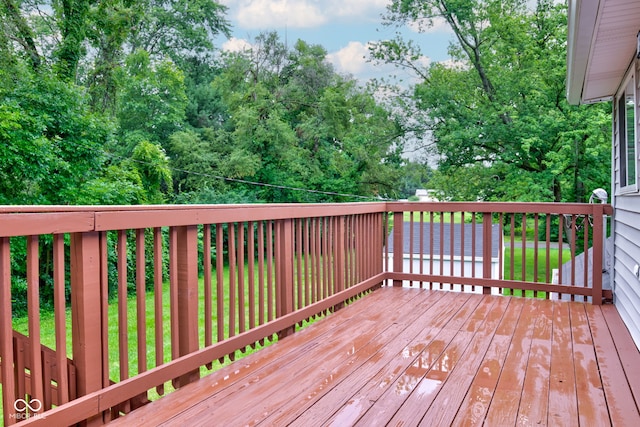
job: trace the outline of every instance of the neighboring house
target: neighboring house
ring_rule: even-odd
[[[615,304],[636,344],[640,349],[640,162],[639,158],[640,152],[640,68],[638,34],[640,27],[640,2],[627,0],[569,0],[567,84],[567,97],[570,103],[591,103],[611,100],[613,104],[612,182],[611,197],[614,213],[612,222],[613,254],[612,284]]]
[[[483,277],[483,236],[482,223],[475,224],[475,246],[472,237],[474,224],[432,223],[426,222],[421,225],[417,222],[403,222],[403,271],[419,274],[450,275],[468,277]],[[498,224],[493,224],[492,229],[491,278],[499,279],[501,255],[503,250]],[[390,258],[389,262],[390,270],[393,271],[393,252],[394,248],[393,233],[391,231],[388,242]],[[464,226],[464,242],[461,236],[462,226]],[[451,229],[453,225],[453,248],[452,246]],[[455,285],[453,290],[460,290],[460,285]],[[446,284],[445,289],[452,289]],[[413,224],[413,234],[410,233]],[[422,241],[422,251],[420,246]]]
[[[418,199],[418,201],[423,202],[437,202],[438,200],[436,196],[436,190],[430,189],[417,189],[415,193],[415,195]]]

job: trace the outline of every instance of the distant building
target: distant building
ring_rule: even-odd
[[[448,275],[467,277],[475,277],[479,278],[483,276],[483,236],[482,223],[475,224],[467,223],[433,223],[433,228],[429,222],[417,223],[403,222],[403,271],[417,274]],[[500,272],[500,264],[503,248],[498,224],[493,224],[491,232],[491,277],[498,279]],[[393,272],[393,254],[394,248],[393,233],[391,231],[388,242],[390,258],[389,263],[389,269]],[[462,290],[460,285],[450,286],[446,284],[445,289],[456,290]],[[413,224],[413,234],[410,233]],[[453,228],[453,243],[452,240],[452,226]],[[422,249],[419,247],[422,240]]]
[[[437,202],[438,200],[436,196],[436,190],[430,189],[417,189],[415,195],[418,199],[418,201],[425,202]]]

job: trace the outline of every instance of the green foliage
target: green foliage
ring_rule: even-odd
[[[389,195],[395,193],[402,161],[399,156],[402,146],[398,138],[401,132],[393,116],[376,102],[371,91],[356,85],[355,81],[336,74],[326,60],[326,51],[320,46],[312,46],[298,40],[291,52],[287,50],[275,33],[259,35],[252,50],[230,55],[225,60],[226,65],[212,82],[213,91],[220,95],[226,107],[227,125],[217,132],[211,148],[218,154],[215,175],[261,182],[272,185],[257,190],[259,199],[265,201],[292,202],[312,202],[344,199],[339,196],[290,190],[282,187],[307,188],[323,192],[370,195]]]
[[[185,117],[185,110],[187,103],[184,84],[184,74],[171,61],[165,60],[158,62],[153,62],[146,51],[138,50],[127,58],[125,66],[118,75],[118,79],[122,88],[118,96],[116,109],[120,127],[120,132],[124,135],[129,132],[137,131],[142,133],[151,140],[164,143],[172,133],[180,129]]]
[[[111,130],[110,123],[91,113],[87,107],[82,91],[53,77],[41,75],[36,76],[23,66],[20,74],[8,75],[6,71],[0,69],[0,162],[0,204],[63,204],[76,203],[77,192],[101,166],[103,158],[101,148],[108,140]]]
[[[442,17],[452,29],[456,40],[450,47],[451,63],[436,63],[427,68],[417,67],[418,54],[411,44],[398,39],[379,43],[373,47],[374,57],[412,69],[423,78],[412,94],[417,106],[429,117],[421,123],[423,127],[431,131],[440,161],[439,168],[442,175],[459,185],[449,185],[446,179],[439,179],[440,187],[449,199],[470,199],[528,201],[583,201],[592,188],[609,186],[610,157],[609,153],[610,123],[606,105],[571,107],[565,100],[566,22],[566,5],[548,0],[542,0],[532,4],[518,0],[440,0],[418,1],[395,0],[390,4],[386,22],[390,25],[414,24],[425,32],[435,16]],[[470,170],[478,174],[479,180],[464,180]]]

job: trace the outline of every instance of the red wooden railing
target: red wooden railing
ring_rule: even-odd
[[[383,283],[480,292],[508,293],[520,288],[549,297],[554,293],[590,296],[596,304],[602,301],[601,268],[593,268],[593,287],[573,281],[566,285],[550,284],[552,265],[548,255],[553,245],[576,256],[580,234],[593,244],[592,266],[602,264],[603,215],[612,213],[608,205],[452,203],[357,203],[353,204],[290,205],[87,207],[0,207],[0,371],[4,424],[9,425],[28,417],[23,423],[58,425],[75,423],[102,424],[144,403],[150,394],[160,395],[198,379],[203,369],[215,369],[216,363],[235,358],[237,354],[294,332],[303,322],[336,309]],[[13,340],[12,285],[17,273],[11,264],[25,262],[29,314],[27,351],[21,352]],[[45,269],[53,284],[55,331],[41,331],[39,293]],[[526,281],[526,258],[533,256],[536,269],[542,264],[546,273]],[[45,364],[41,344],[42,333],[56,334]],[[514,249],[521,245],[522,279],[515,277]],[[455,253],[457,239],[471,243],[471,254]],[[453,262],[471,257],[470,268],[454,269]],[[534,235],[545,234],[542,244],[537,237],[529,245],[526,230],[534,228]],[[552,226],[570,243],[550,237]],[[47,363],[55,365],[55,379],[45,373]],[[493,253],[498,253],[498,275],[491,266]],[[438,258],[432,257],[436,234],[440,249]],[[65,306],[65,286],[70,288],[70,309]],[[22,244],[26,247],[24,260],[15,259]],[[496,234],[501,249],[506,241],[509,249],[494,251]],[[538,244],[546,250],[547,258],[539,259]],[[393,228],[393,251],[386,239]],[[434,240],[425,244],[425,229]],[[407,252],[403,243],[409,237],[412,242]],[[574,264],[570,278],[580,276]]]
[[[393,272],[394,283],[431,288],[500,294],[527,295],[546,298],[560,298],[601,303],[603,297],[611,299],[611,288],[603,290],[602,271],[604,254],[605,216],[612,214],[612,206],[599,204],[516,203],[387,203],[388,209],[393,213],[393,224],[405,223],[404,227],[393,226],[393,241],[405,243],[396,245],[387,254],[386,270]]]

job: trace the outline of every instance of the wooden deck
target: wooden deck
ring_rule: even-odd
[[[529,299],[400,288],[382,288],[303,330],[113,422],[117,425],[212,425],[237,426],[258,424],[268,426],[363,425],[423,425],[430,426],[467,425],[640,426],[640,355],[613,305],[597,306],[574,302]]]

